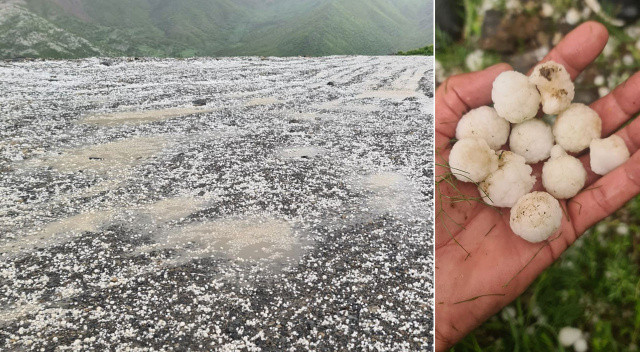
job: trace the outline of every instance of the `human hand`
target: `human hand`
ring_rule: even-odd
[[[543,270],[547,267],[585,231],[594,224],[612,213],[640,192],[640,144],[640,119],[620,128],[640,110],[640,74],[637,73],[606,96],[590,105],[602,118],[602,137],[615,133],[622,137],[632,155],[626,163],[602,177],[590,171],[588,154],[580,156],[588,175],[584,190],[568,201],[561,201],[564,212],[561,228],[545,242],[529,243],[512,232],[509,225],[509,208],[496,209],[474,200],[464,201],[480,197],[476,185],[457,181],[454,177],[445,177],[449,171],[446,166],[457,122],[468,110],[491,103],[491,88],[494,80],[501,72],[512,69],[508,64],[499,64],[481,71],[449,77],[436,91],[435,139],[436,157],[436,200],[435,329],[436,351],[442,351],[454,344],[476,327],[520,295]],[[588,22],[579,26],[564,38],[542,61],[553,60],[565,66],[573,79],[597,57],[607,43],[608,35],[606,28],[597,22]],[[532,165],[537,182],[533,190],[542,190],[540,179],[542,164]]]

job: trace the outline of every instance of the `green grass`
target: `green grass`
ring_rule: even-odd
[[[416,55],[429,56],[433,56],[434,52],[434,47],[433,45],[429,45],[418,49],[411,50],[403,52],[404,51],[400,51],[395,55],[402,55],[407,56]]]

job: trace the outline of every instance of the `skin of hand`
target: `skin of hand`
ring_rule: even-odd
[[[435,267],[435,335],[436,351],[446,350],[517,297],[583,233],[590,227],[615,211],[640,192],[640,131],[640,118],[622,127],[628,120],[640,111],[640,72],[634,75],[610,93],[590,105],[602,118],[602,137],[616,134],[623,138],[632,156],[626,163],[601,178],[590,170],[588,153],[579,156],[588,174],[585,189],[570,200],[561,202],[564,212],[561,228],[545,242],[531,244],[510,231],[508,208],[495,209],[476,201],[463,202],[450,200],[447,196],[479,197],[476,185],[452,180],[458,189],[446,182],[438,182],[449,171],[446,167],[458,120],[470,109],[491,104],[492,83],[499,74],[512,68],[506,64],[499,64],[481,71],[453,76],[441,84],[436,91],[435,140],[436,156],[435,178],[436,182]],[[600,54],[608,40],[608,32],[604,26],[596,22],[586,22],[569,33],[542,61],[553,60],[565,66],[573,80]],[[542,163],[532,166],[537,180],[534,190],[542,190],[540,178]]]

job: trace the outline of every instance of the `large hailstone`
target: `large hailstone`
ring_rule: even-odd
[[[531,119],[516,125],[512,129],[509,144],[510,149],[517,154],[523,156],[527,163],[535,163],[547,159],[554,144],[554,140],[551,127],[543,121],[538,119]]]
[[[573,197],[583,188],[586,181],[587,174],[581,162],[576,158],[567,154],[558,144],[551,149],[551,157],[544,165],[542,171],[542,180],[544,188],[553,196],[558,199],[567,199]]]
[[[553,134],[557,142],[562,148],[568,152],[579,153],[588,147],[593,139],[600,138],[602,126],[601,119],[595,111],[586,105],[578,103],[572,103],[569,108],[557,116],[556,120],[553,127]]]
[[[629,159],[630,153],[623,139],[617,135],[611,135],[610,137],[603,139],[592,139],[590,146],[590,161],[592,171],[600,175],[604,175],[621,165]]]
[[[510,215],[510,226],[512,231],[519,236],[528,241],[534,243],[544,241],[559,229],[561,225],[562,215],[562,210],[558,200],[548,193],[544,192],[533,192],[527,194],[520,198],[511,210]]]
[[[484,181],[479,184],[479,189],[481,197],[487,204],[498,207],[512,207],[519,198],[531,191],[536,179],[532,174],[532,167],[525,163],[525,158],[510,151],[498,151],[498,161],[499,165],[498,169],[490,174]]]
[[[486,178],[489,174],[498,168],[498,158],[496,154],[483,139],[475,138],[465,138],[456,142],[452,148],[449,158],[449,164],[451,171],[458,180],[465,182],[480,182]]]
[[[541,98],[539,93],[535,85],[529,81],[528,77],[516,71],[507,71],[500,74],[493,82],[492,95],[492,99],[494,103],[494,107],[500,116],[513,123],[519,123],[535,117],[539,109]]]
[[[456,129],[456,138],[460,140],[466,138],[480,138],[485,140],[488,144],[490,148],[496,150],[506,143],[509,136],[510,126],[509,122],[499,116],[495,109],[487,106],[483,106],[472,110],[465,114],[460,120]]]
[[[569,73],[562,65],[553,61],[549,61],[544,63],[537,65],[529,78],[530,82],[536,85],[541,95],[542,109],[545,114],[554,115],[558,114],[568,108],[574,97],[575,93],[575,89]]]

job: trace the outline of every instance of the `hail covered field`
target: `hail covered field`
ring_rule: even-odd
[[[432,174],[432,59],[425,57],[329,57],[321,58],[140,59],[94,59],[64,61],[0,62],[0,350],[287,350],[341,350],[350,349],[419,350],[432,348]]]

